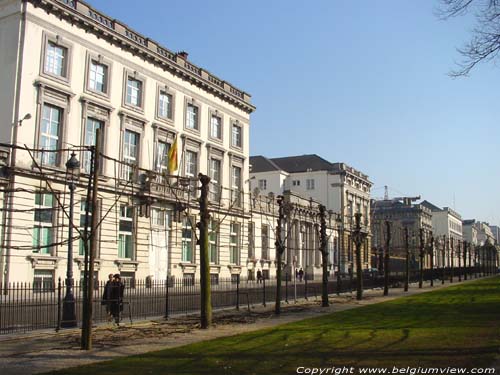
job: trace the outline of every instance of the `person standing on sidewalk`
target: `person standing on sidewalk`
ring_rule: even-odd
[[[119,325],[121,312],[123,309],[123,298],[125,285],[121,282],[121,278],[119,274],[115,274],[113,277],[113,280],[110,285],[110,308],[111,314],[114,319],[116,324]]]
[[[110,303],[111,297],[111,286],[114,277],[112,273],[108,275],[108,280],[105,284],[101,302],[101,305],[105,306],[107,318],[109,322],[112,318]]]

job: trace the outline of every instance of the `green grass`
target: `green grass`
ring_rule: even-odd
[[[316,367],[345,366],[379,366],[390,367],[423,366],[483,367],[490,365],[494,360],[500,344],[500,277],[455,286],[449,288],[332,314],[244,334],[189,345],[61,371],[65,374],[257,374],[295,374],[298,366]]]

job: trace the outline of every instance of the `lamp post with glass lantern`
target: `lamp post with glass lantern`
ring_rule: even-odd
[[[76,157],[76,155],[73,151],[70,158],[66,163],[68,186],[70,192],[69,213],[68,247],[67,267],[66,288],[66,293],[63,302],[63,313],[61,327],[68,328],[77,326],[75,308],[75,298],[73,292],[73,282],[74,284],[73,275],[73,213],[75,184],[78,180],[80,172],[80,163]]]

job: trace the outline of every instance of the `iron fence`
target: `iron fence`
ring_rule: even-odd
[[[0,334],[5,334],[43,329],[59,329],[62,317],[61,313],[65,289],[64,282],[59,279],[57,283],[12,283],[0,286]],[[188,283],[181,279],[170,279],[166,281],[135,280],[126,282],[123,301],[122,319],[131,321],[163,317],[167,318],[172,315],[196,313],[200,311],[200,280],[192,280]],[[247,308],[256,305],[265,305],[276,300],[276,280],[250,280],[237,278],[212,280],[211,291],[212,305],[214,309],[243,306]],[[286,303],[299,298],[321,298],[321,280],[309,280],[305,276],[301,281],[286,274],[281,286],[282,301]],[[109,317],[103,297],[105,282],[96,284],[93,293],[93,319],[95,323],[107,322]],[[349,292],[356,289],[356,279],[354,274],[340,279],[340,286],[335,277],[328,281],[328,294]],[[73,289],[77,322],[81,325],[82,315],[83,290],[81,282],[75,282]],[[363,285],[366,290],[384,286],[384,276],[379,274],[363,274]],[[390,287],[401,286],[404,281],[404,272],[395,272],[390,275]],[[432,271],[427,269],[424,273],[424,280],[439,279],[442,274],[442,269],[436,269]],[[419,281],[419,271],[410,273],[411,282]],[[475,270],[471,268],[461,270],[472,276]],[[445,269],[446,280],[450,277],[450,269]],[[459,272],[455,269],[455,279]]]

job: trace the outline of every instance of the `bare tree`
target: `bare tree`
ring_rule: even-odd
[[[473,29],[471,39],[462,47],[457,50],[463,57],[462,61],[457,63],[459,69],[449,72],[450,76],[454,77],[467,76],[474,67],[479,63],[483,61],[494,61],[499,57],[500,47],[500,0],[440,0],[441,4],[437,11],[438,16],[442,19],[447,19],[469,13],[473,13],[476,19],[477,26]]]

